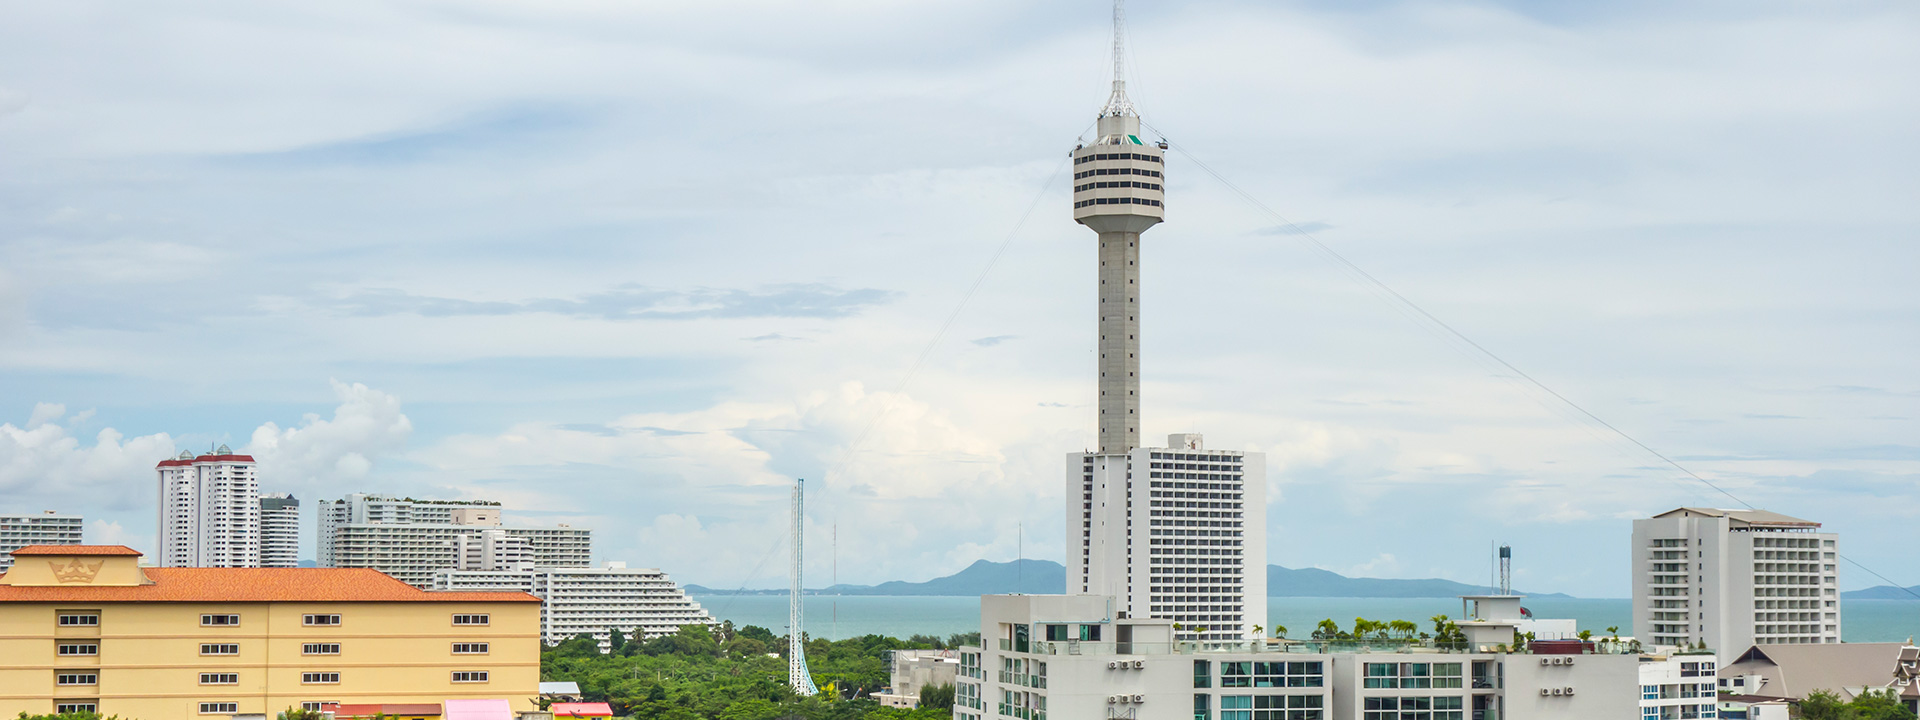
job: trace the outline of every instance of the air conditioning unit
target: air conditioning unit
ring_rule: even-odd
[[[1575,662],[1575,658],[1571,657],[1567,657],[1565,660],[1565,664],[1569,665],[1573,665]]]
[[[1144,668],[1144,660],[1137,659],[1132,662],[1132,666],[1137,669],[1141,669]]]
[[[1113,704],[1117,702],[1119,696],[1113,696],[1111,695],[1107,697],[1107,704]]]
[[[1575,691],[1573,687],[1567,687],[1564,694],[1570,696],[1575,694]]]
[[[1544,666],[1547,665],[1552,664],[1552,658],[1542,657],[1540,659],[1540,664]]]
[[[1144,696],[1142,695],[1136,694],[1131,696],[1132,703],[1144,703]]]
[[[1551,688],[1551,695],[1555,696],[1559,696],[1563,695],[1563,688]]]
[[[1546,688],[1541,688],[1539,692],[1541,696],[1547,696],[1552,694],[1550,690]]]
[[[1111,659],[1107,664],[1108,669],[1118,668],[1118,661],[1113,661]]]

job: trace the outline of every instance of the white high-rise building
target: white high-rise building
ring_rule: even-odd
[[[0,515],[0,572],[10,568],[13,563],[11,551],[31,545],[81,545],[83,538],[83,520],[82,516],[58,514],[52,510],[36,515]]]
[[[1171,435],[1167,448],[1142,448],[1140,390],[1141,234],[1164,219],[1164,143],[1149,146],[1140,137],[1140,119],[1125,92],[1117,6],[1113,90],[1097,121],[1097,138],[1073,150],[1073,219],[1098,233],[1098,451],[1068,455],[1066,472],[1068,592],[1112,595],[1124,616],[1162,618],[1177,622],[1179,638],[1219,640],[1244,637],[1266,621],[1265,479],[1263,454],[1204,449],[1200,434]]]
[[[1837,533],[1820,532],[1821,524],[1762,510],[1682,508],[1633,522],[1633,622],[1637,633],[1651,645],[1666,646],[1701,643],[1718,653],[1723,665],[1755,644],[1840,643],[1841,623],[1838,583]]]
[[[274,568],[293,568],[299,566],[299,501],[289,493],[261,494],[260,511],[261,567]]]
[[[156,466],[160,489],[159,525],[159,562],[162,567],[260,567],[261,550],[259,491],[255,460],[250,456],[235,454],[225,445],[198,457],[187,451]]]
[[[586,633],[599,639],[603,651],[610,647],[610,631],[617,628],[631,638],[648,638],[675,633],[683,625],[715,625],[713,617],[691,598],[662,571],[657,569],[628,569],[623,562],[609,562],[599,568],[529,568],[514,570],[443,570],[435,573],[430,589],[466,591],[524,591],[542,598],[542,630],[544,642],[551,645]]]
[[[591,564],[591,530],[561,525],[554,527],[503,526],[498,503],[479,501],[433,501],[355,494],[339,500],[320,502],[316,561],[320,567],[372,568],[420,588],[431,587],[436,571],[469,568],[505,569],[514,567],[585,568]]]

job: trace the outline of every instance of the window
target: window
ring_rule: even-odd
[[[1251,711],[1253,698],[1249,696],[1222,696],[1220,704],[1220,720],[1253,720]]]
[[[1396,664],[1390,663],[1365,663],[1364,688],[1398,688],[1398,668]],[[1374,699],[1369,697],[1370,702]]]
[[[1241,688],[1252,686],[1252,662],[1224,662],[1220,663],[1221,671],[1221,679],[1220,686],[1224,688],[1232,687]]]
[[[340,655],[340,643],[305,643],[303,646],[303,655]]]
[[[489,671],[456,671],[452,673],[452,682],[459,683],[484,683],[489,681]]]
[[[1211,688],[1211,665],[1210,661],[1204,660],[1194,660],[1193,665],[1194,674],[1193,683],[1193,688]]]
[[[56,713],[62,713],[97,712],[97,703],[93,702],[86,702],[70,701],[68,702],[57,702],[55,709]]]
[[[337,614],[308,614],[303,616],[303,625],[308,626],[337,626],[341,624],[341,616]]]
[[[209,643],[200,645],[200,655],[237,655],[240,647],[236,644],[218,644]]]
[[[336,684],[340,682],[340,673],[336,672],[303,672],[301,682],[304,684]]]
[[[489,654],[489,643],[453,643],[452,648],[452,654]]]
[[[237,703],[233,702],[201,702],[199,705],[199,714],[233,714],[238,712]]]
[[[200,673],[200,684],[205,685],[229,685],[238,684],[238,678],[236,673]]]
[[[201,626],[236,626],[240,624],[240,616],[236,614],[203,614],[201,617]]]
[[[452,616],[452,624],[458,626],[485,626],[490,624],[490,616],[486,614],[457,614]]]
[[[63,643],[57,645],[57,655],[64,656],[91,656],[98,655],[98,643]]]
[[[1193,710],[1194,720],[1211,720],[1210,699],[1210,695],[1202,693],[1197,693],[1194,695]]]
[[[338,705],[338,701],[303,701],[301,704],[301,710],[314,711],[316,712],[324,710],[326,705]]]
[[[58,626],[96,626],[100,623],[98,613],[77,613],[63,613],[58,615]]]
[[[97,673],[89,672],[64,672],[56,674],[56,685],[97,685]]]

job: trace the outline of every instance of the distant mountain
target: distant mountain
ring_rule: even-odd
[[[1840,594],[1843,599],[1858,600],[1914,600],[1916,594],[1920,594],[1920,585],[1903,589],[1897,586],[1883,585],[1860,590],[1845,591]]]
[[[1045,560],[1025,560],[1001,563],[980,560],[956,574],[923,582],[893,581],[871,586],[841,584],[822,589],[808,589],[806,594],[896,596],[962,596],[1021,592],[1031,594],[1056,594],[1065,592],[1065,568],[1061,564]],[[1294,569],[1271,565],[1268,569],[1269,594],[1278,597],[1332,597],[1387,598],[1444,597],[1487,593],[1489,588],[1440,579],[1393,579],[1349,578],[1330,571],[1312,568]],[[688,584],[687,591],[698,594],[736,594],[777,595],[786,594],[786,590],[725,590]],[[1572,597],[1557,593],[1539,593],[1528,596],[1561,598]]]

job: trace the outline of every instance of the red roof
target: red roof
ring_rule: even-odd
[[[159,602],[540,602],[539,598],[523,592],[426,592],[372,569],[319,568],[141,568],[153,584],[137,586],[0,586],[0,602],[86,602],[90,603]],[[53,546],[62,550],[104,546]]]
[[[163,460],[155,467],[165,467],[186,466],[201,463],[230,462],[255,462],[254,458],[249,455],[228,454],[222,455],[199,455],[191,460],[174,459]]]
[[[32,555],[83,556],[141,556],[140,552],[123,545],[29,545],[14,550],[10,553],[15,556]]]
[[[599,702],[591,703],[554,703],[548,708],[556,718],[571,717],[612,717],[613,713],[608,703]]]

